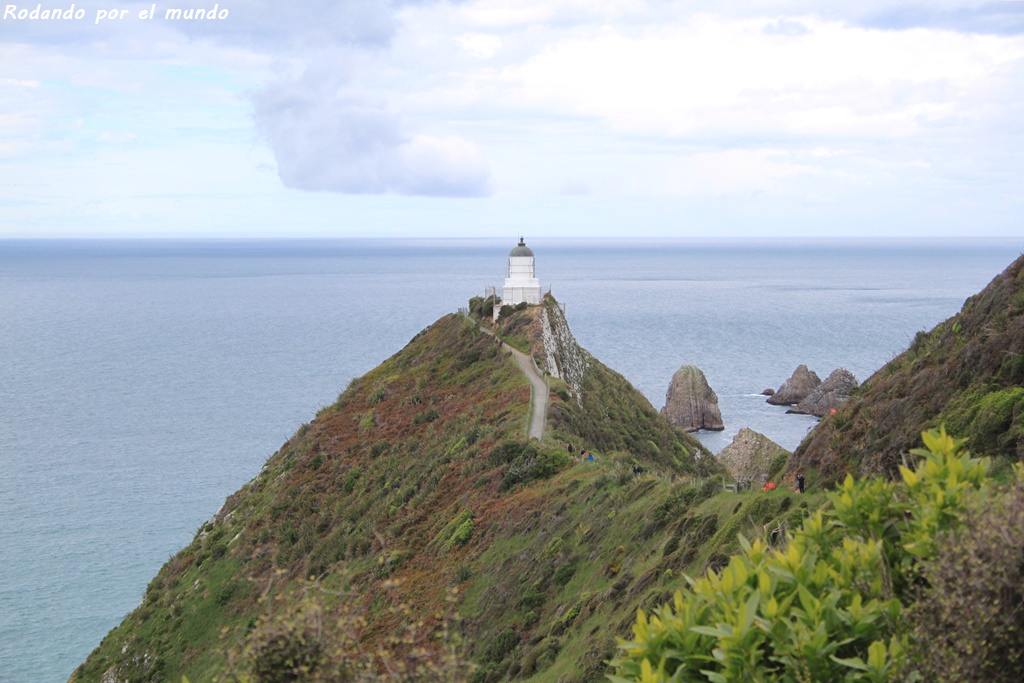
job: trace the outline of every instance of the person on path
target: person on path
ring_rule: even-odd
[[[796,480],[798,488],[798,492],[801,494],[804,494],[805,480],[804,476],[802,472],[798,472],[796,476]]]

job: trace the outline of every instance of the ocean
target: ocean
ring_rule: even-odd
[[[113,627],[138,604],[150,578],[297,428],[356,378],[399,350],[418,331],[503,279],[510,240],[94,240],[0,240],[0,649],[0,682],[45,683],[63,681]],[[542,286],[564,303],[571,328],[582,346],[628,379],[661,409],[670,377],[684,363],[700,366],[719,398],[726,431],[697,435],[716,453],[742,428],[747,425],[793,450],[816,420],[767,405],[760,391],[778,386],[802,363],[823,377],[842,366],[863,380],[909,345],[914,334],[949,317],[1021,253],[1021,242],[900,243],[808,242],[722,243],[550,240],[528,238]]]

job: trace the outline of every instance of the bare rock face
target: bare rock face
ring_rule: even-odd
[[[724,429],[717,396],[708,384],[705,376],[700,369],[692,365],[687,365],[680,368],[674,375],[669,385],[666,396],[666,405],[661,411],[672,423],[688,431],[707,430],[719,431]]]
[[[730,444],[717,455],[717,459],[725,466],[736,481],[749,483],[759,486],[766,481],[772,462],[778,457],[791,455],[790,453],[767,437],[744,426]]]
[[[542,347],[540,355],[540,367],[553,377],[562,379],[569,385],[571,395],[582,408],[583,378],[589,363],[590,354],[581,348],[570,329],[560,306],[552,298],[547,297],[541,310],[542,340]]]
[[[806,398],[816,388],[822,383],[817,374],[809,370],[806,365],[800,365],[775,393],[767,399],[768,403],[774,405],[795,405]]]
[[[807,414],[822,417],[831,410],[837,407],[848,398],[852,389],[859,385],[853,373],[844,368],[840,368],[831,373],[825,381],[794,407],[786,412],[800,414]]]

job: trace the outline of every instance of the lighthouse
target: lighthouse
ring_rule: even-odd
[[[524,240],[521,236],[518,245],[510,251],[508,262],[507,273],[502,292],[502,305],[515,305],[524,302],[528,304],[539,304],[541,300],[540,285],[535,272],[535,257],[533,251],[525,245]]]

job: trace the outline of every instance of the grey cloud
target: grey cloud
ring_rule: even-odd
[[[917,27],[946,29],[958,32],[1003,35],[1016,35],[1024,33],[1024,1],[1008,1],[1006,2],[991,2],[969,7],[950,9],[935,8],[927,5],[905,6],[873,14],[863,19],[860,23],[868,27],[892,30],[903,30]]]
[[[491,176],[486,160],[472,142],[454,136],[442,137],[409,134],[398,115],[391,111],[384,102],[354,90],[343,77],[327,75],[322,67],[309,69],[300,79],[275,83],[256,94],[253,101],[257,126],[274,153],[280,178],[286,186],[297,189],[358,194],[388,193],[433,196],[483,196],[491,193]]]

